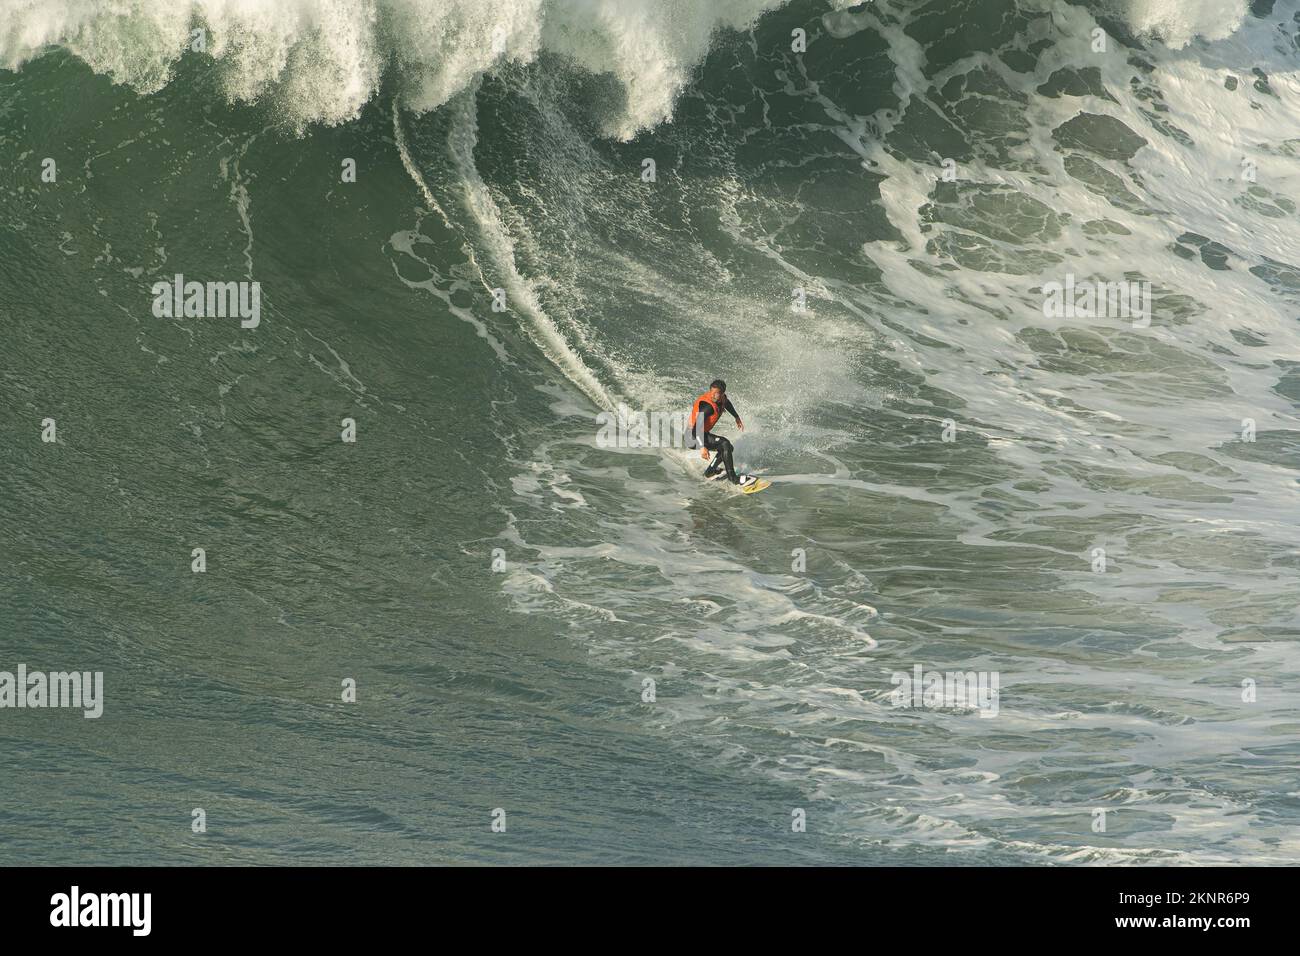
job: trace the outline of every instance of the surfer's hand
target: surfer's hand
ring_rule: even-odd
[[[701,458],[708,461],[709,455],[708,448],[701,448]]]
[[[744,424],[738,417],[736,420],[736,424],[739,430],[744,431]]]

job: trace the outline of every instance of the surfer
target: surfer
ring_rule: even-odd
[[[727,438],[713,434],[711,430],[724,410],[733,417],[738,428],[743,431],[745,426],[726,395],[726,382],[719,379],[712,382],[708,391],[696,399],[689,416],[689,427],[693,442],[691,448],[701,447],[701,457],[707,460],[712,449],[716,454],[713,461],[705,472],[705,478],[714,479],[724,468],[727,480],[734,484],[742,484],[742,479],[736,473],[733,462],[733,445]]]

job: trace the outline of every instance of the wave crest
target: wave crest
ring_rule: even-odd
[[[589,72],[614,75],[627,93],[623,111],[609,122],[608,133],[624,140],[670,117],[674,101],[720,27],[742,28],[784,0],[457,0],[434,3],[403,0],[49,0],[39,5],[1,0],[0,67],[15,69],[53,47],[66,49],[101,74],[148,94],[168,84],[180,59],[194,46],[193,30],[203,29],[201,55],[212,57],[229,100],[250,102],[273,96],[279,113],[298,129],[313,123],[336,124],[353,119],[379,88],[390,65],[404,104],[420,112],[435,109],[505,62],[532,63],[543,49],[558,54]]]

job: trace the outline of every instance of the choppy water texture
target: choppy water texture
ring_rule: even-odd
[[[1300,4],[887,0],[842,9],[809,0],[195,3],[0,3],[0,39],[0,669],[103,670],[106,713],[0,709],[0,860],[11,862],[1186,863],[1294,863],[1300,846],[1297,487],[1300,464]],[[680,451],[601,448],[594,416],[608,408],[679,410],[720,374],[747,424],[737,458],[775,484],[752,498],[699,482],[700,461]],[[262,283],[261,324],[153,316],[150,286],[179,272],[189,279]],[[891,675],[915,667],[1000,674],[998,715],[893,706]],[[1152,322],[1043,315],[1043,285],[1065,279],[1150,282]]]

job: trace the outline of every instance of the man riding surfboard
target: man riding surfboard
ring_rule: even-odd
[[[701,449],[701,457],[708,460],[710,451],[716,452],[715,458],[705,472],[705,478],[715,479],[724,468],[727,480],[734,484],[743,485],[755,481],[751,476],[738,476],[734,468],[732,443],[724,437],[712,434],[712,429],[724,410],[732,416],[738,428],[743,431],[745,426],[726,395],[726,382],[718,378],[711,383],[709,390],[696,399],[689,415],[689,429],[694,443],[689,447]]]

